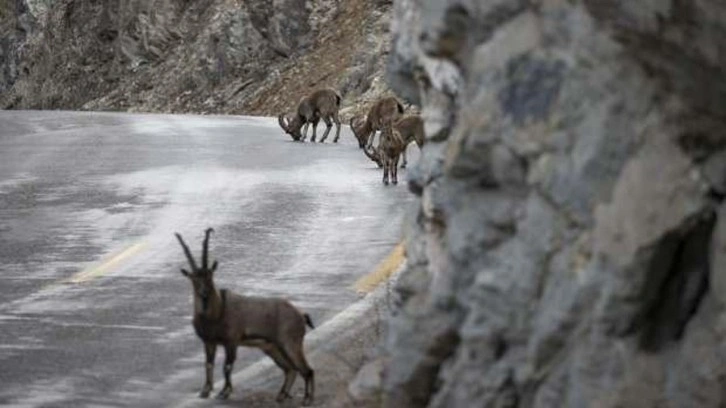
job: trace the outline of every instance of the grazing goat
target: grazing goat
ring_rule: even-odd
[[[332,128],[332,122],[336,123],[336,134],[333,142],[337,144],[340,134],[340,121],[338,115],[341,101],[341,97],[334,89],[320,89],[305,97],[301,100],[298,106],[296,115],[291,119],[286,117],[281,113],[278,117],[278,121],[281,128],[292,137],[294,141],[305,141],[310,123],[313,125],[313,134],[310,142],[315,142],[316,138],[316,128],[321,118],[326,123],[326,130],[319,142],[322,143],[325,141]]]
[[[389,185],[389,172],[391,177],[391,181],[394,185],[398,183],[397,176],[398,165],[399,157],[405,149],[407,144],[400,132],[391,126],[386,126],[381,132],[380,142],[377,148],[378,154],[380,156],[383,168],[383,184]]]
[[[393,125],[394,129],[398,131],[403,138],[405,146],[402,153],[403,164],[401,164],[401,168],[405,168],[407,165],[406,148],[410,143],[415,141],[419,149],[422,148],[424,141],[424,130],[423,119],[418,115],[407,115],[397,120]],[[377,149],[366,149],[363,150],[365,154],[380,167],[383,167],[382,158]]]
[[[370,108],[365,119],[359,118],[352,118],[349,123],[361,149],[372,146],[376,131],[382,130],[384,126],[392,124],[395,121],[404,113],[404,106],[394,97],[387,97],[379,100]]]
[[[206,398],[213,388],[213,371],[217,345],[224,347],[226,356],[224,367],[225,385],[217,397],[224,399],[232,393],[231,376],[238,346],[257,347],[268,355],[285,373],[284,383],[277,396],[278,402],[290,397],[289,393],[298,372],[305,378],[305,392],[303,406],[312,403],[314,396],[314,373],[307,363],[303,351],[303,340],[307,325],[314,328],[309,315],[301,313],[285,299],[242,296],[225,289],[218,290],[213,281],[213,276],[218,265],[217,261],[208,267],[208,249],[210,234],[214,231],[210,228],[205,231],[205,237],[203,242],[201,265],[197,265],[189,249],[179,233],[175,234],[185,254],[192,271],[180,270],[192,282],[194,297],[194,307],[193,326],[198,337],[203,341],[206,357],[206,380],[199,397]]]

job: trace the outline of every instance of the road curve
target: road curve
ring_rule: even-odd
[[[178,230],[197,251],[204,227],[215,227],[210,256],[219,260],[218,285],[241,293],[287,297],[321,324],[357,299],[352,285],[388,254],[400,239],[400,223],[411,198],[404,185],[383,187],[378,169],[361,154],[347,128],[338,144],[292,143],[271,118],[103,113],[0,111],[0,386],[0,406],[156,406],[195,394],[203,378],[201,344],[191,329],[191,289],[178,270],[186,262],[172,234]],[[255,351],[241,353],[238,371],[261,356]]]

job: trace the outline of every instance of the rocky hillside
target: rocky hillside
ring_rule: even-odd
[[[722,110],[726,103],[726,6],[722,1],[633,0],[397,0],[394,13],[394,43],[389,74],[395,91],[419,100],[426,116],[427,142],[420,165],[409,173],[411,189],[421,198],[407,230],[408,267],[398,281],[399,305],[390,326],[383,382],[384,407],[722,407],[726,405],[726,119]]]
[[[134,0],[99,2],[76,0],[0,0],[0,107],[20,109],[65,109],[254,114],[276,115],[281,110],[291,109],[304,94],[317,87],[330,86],[344,93],[345,106],[352,106],[389,91],[381,80],[390,43],[388,36],[391,2],[384,0]]]

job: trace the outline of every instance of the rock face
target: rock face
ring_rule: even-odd
[[[16,80],[19,75],[19,67],[24,44],[28,34],[33,28],[34,22],[25,2],[17,1],[13,3],[6,1],[0,3],[0,33],[4,34],[0,38],[0,95],[9,90]]]
[[[418,166],[409,173],[409,186],[421,199],[406,231],[408,265],[397,285],[399,304],[390,325],[383,385],[385,407],[646,407],[725,406],[726,388],[726,119],[721,111],[726,104],[726,5],[718,1],[535,0],[399,0],[393,8],[393,50],[387,73],[396,92],[422,104],[428,139]]]
[[[0,108],[112,110],[172,112],[277,114],[296,105],[301,97],[318,87],[333,87],[343,90],[349,104],[370,89],[373,79],[383,76],[384,60],[378,56],[386,52],[391,42],[385,40],[391,5],[380,1],[373,5],[363,0],[130,0],[111,1],[51,0],[4,0],[0,5]]]

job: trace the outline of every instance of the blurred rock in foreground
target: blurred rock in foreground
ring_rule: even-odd
[[[718,1],[542,0],[398,0],[394,7],[392,57],[387,72],[394,90],[422,103],[428,138],[420,164],[410,174],[410,188],[421,197],[417,213],[407,228],[408,266],[398,282],[399,306],[391,323],[383,384],[385,407],[717,407],[726,405],[726,136],[726,4]]]

